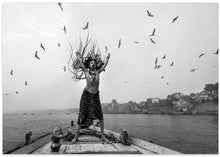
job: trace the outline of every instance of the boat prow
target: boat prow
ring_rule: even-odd
[[[77,142],[74,144],[70,142],[65,141],[60,144],[62,144],[58,152],[55,153],[50,150],[51,142],[50,142],[36,150],[31,153],[35,154],[180,154],[182,153],[160,146],[155,144],[144,140],[129,136],[130,145],[123,145],[123,144],[119,142],[103,143],[100,138],[96,137],[97,136],[88,135],[84,134],[86,135],[80,135]],[[114,132],[113,131],[104,129],[104,132],[106,136],[112,136],[112,135],[118,140],[116,141],[120,141],[120,133]],[[95,126],[90,126],[89,129],[94,131],[96,132],[100,132],[100,128]]]

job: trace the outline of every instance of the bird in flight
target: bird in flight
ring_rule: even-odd
[[[169,85],[169,82],[167,82],[166,85]]]
[[[5,96],[7,96],[11,93],[6,93]]]
[[[163,79],[165,77],[163,76],[160,78]]]
[[[193,72],[199,69],[196,68],[194,68],[189,71],[191,72]]]
[[[16,91],[16,94],[18,94],[18,91]]]
[[[149,17],[153,17],[153,15],[147,10],[148,15]]]
[[[62,4],[63,3],[58,3],[59,6],[62,11],[63,11]]]
[[[154,69],[157,69],[157,66],[156,63]]]
[[[141,42],[136,41],[133,43],[138,44]]]
[[[41,42],[40,46],[45,52],[45,49],[42,43]]]
[[[151,41],[154,45],[155,43],[155,41],[150,38]]]
[[[13,69],[11,69],[10,74],[13,75]]]
[[[63,67],[65,73],[66,70],[66,66]]]
[[[158,69],[162,66],[160,65],[158,65],[157,68]]]
[[[86,25],[83,29],[83,30],[88,29],[89,22],[88,21]]]
[[[7,96],[11,93],[6,93],[5,96]]]
[[[107,45],[106,47],[105,45],[105,53],[107,53],[108,49]]]
[[[59,42],[58,45],[59,48],[61,46]]]
[[[127,84],[130,84],[126,81],[123,81]]]
[[[169,65],[172,66],[174,65],[174,62],[173,62]]]
[[[172,21],[173,24],[179,17],[180,16],[176,16]]]
[[[155,27],[151,35],[148,36],[155,36]]]
[[[38,51],[35,52],[35,57],[40,60],[40,58],[38,56]]]
[[[155,63],[156,64],[157,64],[158,58],[156,58]]]
[[[26,87],[28,85],[26,80],[25,83]]]
[[[165,55],[161,58],[164,59],[166,58],[166,55]]]
[[[199,55],[199,58],[203,56],[205,53],[203,53]]]
[[[65,34],[66,34],[66,27],[64,25],[63,29]]]
[[[120,47],[122,43],[121,44],[121,39],[119,39],[118,48],[120,48]]]
[[[217,49],[216,53],[213,54],[218,54],[219,49]]]

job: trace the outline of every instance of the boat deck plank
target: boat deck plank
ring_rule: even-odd
[[[41,147],[32,153],[35,154],[45,154],[49,151],[50,151],[51,142],[50,142],[45,145]]]
[[[119,143],[113,143],[113,144],[117,149],[118,151],[123,152],[127,152],[138,153],[139,151],[135,148],[131,146],[124,146],[123,144]]]

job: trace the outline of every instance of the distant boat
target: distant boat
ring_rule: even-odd
[[[64,113],[68,115],[71,113]]]
[[[23,113],[23,115],[29,115],[27,113]]]
[[[52,113],[49,113],[49,115],[52,115]]]
[[[31,113],[31,115],[35,115],[35,113]]]

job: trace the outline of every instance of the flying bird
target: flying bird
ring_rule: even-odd
[[[11,93],[6,93],[5,96],[7,96]]]
[[[173,62],[169,65],[172,66],[174,65],[174,62]]]
[[[18,91],[16,91],[16,94],[18,94]]]
[[[63,29],[65,34],[66,34],[66,27],[64,25]]]
[[[154,45],[155,43],[155,41],[150,38],[151,41]]]
[[[126,81],[123,81],[127,84],[130,84]]]
[[[149,17],[153,17],[153,15],[147,10],[148,15]]]
[[[157,69],[157,66],[156,63],[154,69]]]
[[[163,76],[160,78],[163,79],[165,77]]]
[[[13,69],[11,69],[10,74],[13,75]]]
[[[107,45],[106,47],[105,45],[105,53],[107,53],[108,49]]]
[[[157,68],[158,69],[162,66],[160,65],[158,65]]]
[[[169,82],[167,82],[166,85],[169,85]]]
[[[45,52],[45,49],[42,43],[41,42],[40,46]]]
[[[28,85],[26,80],[25,83],[26,87]]]
[[[86,25],[83,29],[83,30],[88,29],[89,22],[88,21]]]
[[[218,54],[219,49],[217,49],[216,53],[213,54]]]
[[[155,36],[155,27],[151,35],[148,36]]]
[[[40,60],[40,58],[38,56],[38,51],[35,52],[35,57]]]
[[[165,55],[161,58],[164,59],[166,58],[166,55]]]
[[[194,68],[189,71],[191,72],[193,72],[199,69],[196,68]]]
[[[133,43],[138,44],[141,42],[136,41]]]
[[[58,45],[59,48],[61,46],[59,42]]]
[[[59,6],[62,11],[63,11],[62,4],[63,3],[58,3]]]
[[[155,62],[155,66],[157,64],[158,58],[156,58]]]
[[[63,67],[65,73],[66,70],[66,66]]]
[[[179,17],[180,16],[176,16],[172,21],[173,24]]]
[[[120,47],[122,43],[121,44],[121,39],[119,39],[118,48],[120,48]]]
[[[199,58],[203,56],[205,53],[203,53],[199,55]]]

